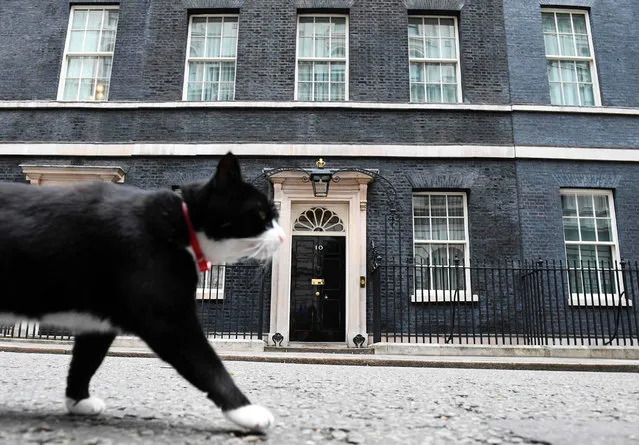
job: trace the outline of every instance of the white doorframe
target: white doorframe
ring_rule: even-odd
[[[279,332],[283,337],[282,346],[289,345],[291,281],[292,224],[299,214],[292,213],[299,208],[296,204],[303,204],[308,207],[326,205],[338,205],[347,211],[347,215],[341,215],[347,224],[346,257],[346,345],[354,347],[353,339],[358,333],[368,339],[366,323],[366,289],[360,286],[360,276],[366,276],[366,223],[367,189],[373,178],[361,173],[341,173],[339,182],[331,183],[328,198],[314,198],[310,184],[303,181],[300,172],[292,171],[277,173],[269,178],[274,187],[274,201],[280,212],[280,223],[287,236],[272,264],[270,331],[268,341],[272,346],[272,336]]]

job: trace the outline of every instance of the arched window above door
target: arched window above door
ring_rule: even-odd
[[[295,221],[292,229],[297,232],[345,232],[345,226],[341,218],[336,213],[329,209],[322,207],[313,207],[301,213]]]

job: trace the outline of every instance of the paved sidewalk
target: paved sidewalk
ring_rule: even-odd
[[[439,355],[435,356],[423,355],[357,354],[346,353],[247,351],[234,351],[222,350],[217,352],[224,361],[240,361],[282,363],[339,365],[438,368],[501,369],[522,370],[548,370],[614,372],[628,372],[639,373],[639,360],[629,359],[546,357],[516,356],[481,356]],[[72,354],[72,341],[24,341],[6,340],[0,342],[0,352],[48,353],[53,354]],[[154,353],[144,346],[120,346],[116,345],[109,350],[108,355],[122,357],[155,357]]]

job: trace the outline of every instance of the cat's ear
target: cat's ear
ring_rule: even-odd
[[[242,181],[241,171],[237,157],[230,152],[229,152],[221,158],[218,164],[216,172],[213,178],[216,188],[225,188]]]

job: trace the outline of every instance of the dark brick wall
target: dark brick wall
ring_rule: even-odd
[[[583,147],[639,148],[639,120],[637,116],[602,115],[570,113],[534,113],[514,112],[512,121],[515,145]]]
[[[0,141],[136,142],[262,142],[329,143],[453,144],[486,144],[504,145],[512,142],[511,121],[507,113],[459,111],[418,111],[335,109],[220,109],[182,108],[178,109],[115,110],[81,109],[0,110],[0,119],[4,124],[0,129]]]
[[[110,94],[110,100],[131,101],[178,101],[182,98],[189,12],[229,11],[225,4],[240,12],[236,90],[236,100],[266,100],[285,101],[293,99],[294,89],[297,1],[245,0],[238,9],[234,2],[185,2],[169,0],[135,0],[121,3]],[[12,0],[0,2],[0,16],[9,17],[0,29],[0,40],[10,43],[0,46],[0,99],[21,99],[56,100],[57,90],[70,8],[68,2],[47,0],[35,3]],[[356,2],[347,10],[349,17],[349,50],[350,100],[380,102],[409,102],[407,32],[408,13],[424,13],[424,11],[407,10],[404,1],[369,0]],[[509,103],[506,47],[501,0],[468,0],[460,11],[439,11],[448,14],[459,14],[462,77],[464,101],[472,103]],[[316,11],[333,11],[324,7],[332,3],[315,2]]]
[[[636,43],[636,37],[639,33],[639,24],[636,19],[639,5],[635,0],[623,0],[615,2],[612,8],[609,3],[600,0],[584,1],[567,0],[558,2],[546,2],[511,0],[504,0],[505,26],[507,34],[511,95],[513,103],[551,104],[546,68],[545,54],[541,18],[541,3],[556,7],[562,5],[589,10],[590,22],[603,106],[638,107],[639,99],[636,93],[639,89],[639,81],[637,76],[633,74],[639,72],[639,47]]]

